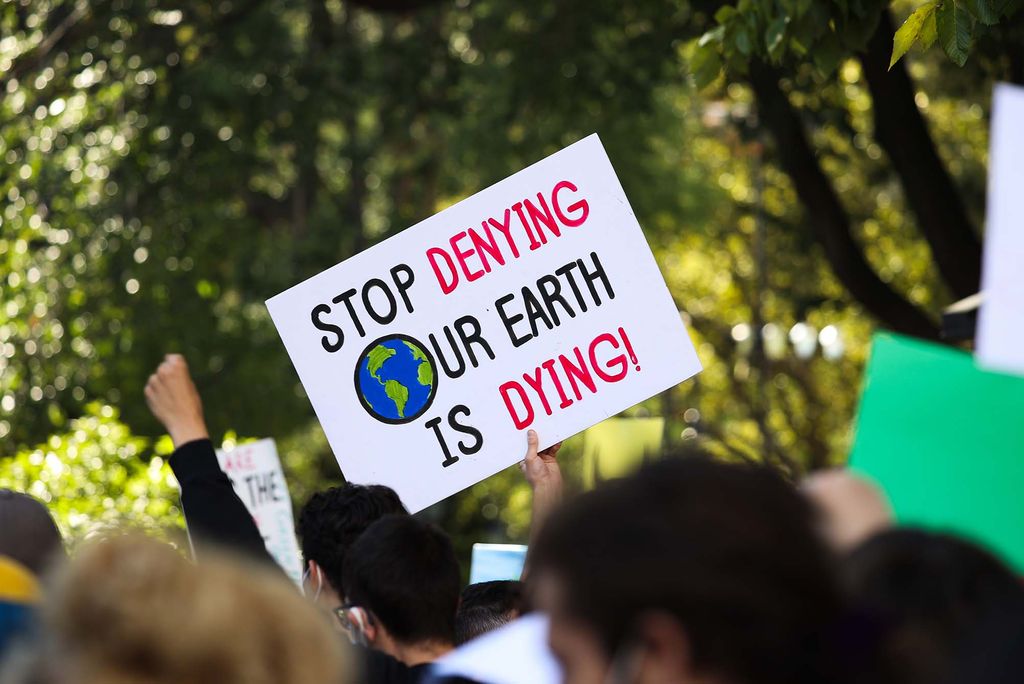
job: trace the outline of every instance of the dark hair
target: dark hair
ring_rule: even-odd
[[[408,513],[398,496],[391,488],[381,485],[366,485],[346,484],[315,493],[302,509],[298,521],[298,527],[303,557],[306,562],[315,561],[323,570],[332,587],[340,591],[345,559],[348,551],[357,538],[374,522],[386,515]]]
[[[957,653],[983,625],[997,620],[1008,610],[1019,610],[1024,603],[1024,587],[1010,569],[993,555],[973,544],[951,535],[901,527],[878,534],[850,553],[843,565],[843,575],[853,605],[875,625],[878,637],[871,657],[864,664],[864,681],[907,684],[935,681],[949,672]]]
[[[7,489],[0,489],[0,555],[6,556],[18,562],[37,575],[42,573],[50,561],[64,553],[61,535],[45,505],[28,495]]]
[[[818,682],[828,680],[827,634],[840,616],[842,605],[831,554],[816,533],[814,514],[808,502],[788,483],[768,467],[720,463],[699,455],[663,459],[648,465],[629,478],[613,481],[570,502],[547,522],[533,550],[534,573],[552,573],[565,589],[564,609],[595,631],[609,659],[631,640],[637,621],[650,610],[665,612],[676,618],[689,641],[694,668],[745,683]]]
[[[455,625],[455,644],[459,645],[504,625],[520,616],[526,608],[522,582],[510,580],[499,580],[473,584],[466,587],[462,592]]]
[[[353,545],[345,563],[343,587],[348,601],[371,612],[397,641],[407,644],[434,642],[446,644],[454,643],[455,617],[459,602],[460,571],[451,541],[446,534],[434,526],[409,516],[387,516],[372,524]]]

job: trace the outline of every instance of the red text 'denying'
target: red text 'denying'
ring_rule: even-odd
[[[570,181],[562,180],[555,184],[550,193],[538,192],[535,199],[527,198],[504,209],[499,218],[489,217],[480,221],[480,228],[470,227],[451,236],[446,245],[429,248],[425,253],[443,294],[450,294],[463,282],[475,281],[494,269],[522,256],[525,252],[539,249],[553,238],[561,237],[563,228],[575,228],[584,224],[590,212],[588,201],[580,196],[578,187]]]
[[[620,326],[615,333],[601,333],[587,345],[574,347],[570,352],[545,361],[530,371],[523,373],[521,380],[510,380],[498,388],[511,419],[518,430],[530,427],[540,409],[549,417],[555,409],[563,410],[584,399],[584,389],[591,394],[596,394],[601,386],[622,381],[632,370],[641,371],[640,365],[626,332]]]

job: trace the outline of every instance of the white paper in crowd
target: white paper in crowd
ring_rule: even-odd
[[[469,583],[474,584],[482,582],[506,580],[518,580],[522,573],[528,548],[526,545],[510,544],[474,543],[472,548],[470,578]]]
[[[295,532],[292,504],[275,443],[272,439],[264,439],[259,441],[240,445],[228,451],[218,450],[217,455],[221,468],[231,480],[234,489],[254,519],[268,551],[291,579],[301,586],[303,574],[300,551]]]
[[[524,458],[527,429],[538,430],[543,447],[573,435],[698,373],[700,365],[684,324],[599,139],[593,134],[428,219],[270,299],[267,306],[347,480],[358,483],[382,483],[395,489],[411,512],[420,510]]]
[[[437,677],[460,676],[474,681],[487,682],[491,684],[559,684],[562,680],[561,669],[547,645],[548,619],[544,614],[531,613],[503,627],[472,640],[435,662],[431,674]]]
[[[976,340],[976,357],[980,364],[994,370],[1024,374],[1024,125],[1024,88],[1005,84],[996,84],[994,96],[990,145],[987,208],[982,285],[983,297],[979,316]]]

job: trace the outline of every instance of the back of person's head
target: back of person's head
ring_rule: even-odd
[[[983,626],[1010,610],[1024,606],[1024,587],[1010,569],[989,552],[952,535],[907,528],[896,528],[875,536],[850,553],[842,567],[851,603],[877,629],[877,640],[870,659],[865,662],[865,681],[908,684],[931,683],[948,673],[956,653]]]
[[[456,632],[455,643],[459,645],[502,626],[519,617],[525,610],[526,605],[522,582],[509,580],[501,580],[472,584],[463,589],[456,619]]]
[[[765,466],[725,464],[700,455],[674,455],[645,466],[632,477],[609,482],[569,503],[548,521],[533,549],[531,582],[535,583],[538,607],[551,614],[550,644],[565,668],[568,682],[604,678],[614,667],[638,667],[638,681],[677,680],[704,675],[740,684],[787,684],[825,680],[827,634],[841,615],[841,600],[830,552],[818,535],[812,507],[789,483]]]
[[[0,489],[0,555],[13,559],[37,575],[41,575],[51,561],[62,556],[64,552],[61,534],[58,529],[45,505],[28,495],[7,489]]]
[[[353,545],[347,557],[342,585],[348,602],[365,610],[386,629],[390,638],[402,645],[429,644],[452,645],[455,637],[455,618],[459,603],[460,571],[451,541],[446,534],[432,525],[407,516],[387,516],[372,524]]]
[[[295,591],[295,587],[278,573],[231,559],[215,557],[196,567],[171,547],[143,537],[127,536],[88,543],[56,577],[44,607],[43,619],[48,637],[38,656],[38,668],[26,681],[73,682],[80,684],[272,684],[347,682],[347,661],[342,645],[324,617]]]
[[[395,491],[383,485],[363,485],[347,484],[315,493],[302,509],[298,522],[298,528],[304,560],[317,562],[334,589],[340,589],[345,559],[349,549],[358,537],[374,522],[387,515],[408,513]]]
[[[808,476],[801,484],[800,489],[818,509],[821,515],[822,530],[826,539],[837,552],[844,553],[851,550],[877,533],[893,525],[894,518],[891,506],[880,488],[874,483],[865,477],[846,469],[837,468],[818,471]]]

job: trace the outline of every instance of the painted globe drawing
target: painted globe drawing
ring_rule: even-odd
[[[436,367],[433,358],[422,343],[406,335],[392,334],[381,338],[370,344],[359,358],[355,371],[355,389],[363,406],[371,416],[380,421],[393,424],[406,423],[416,419],[429,408],[436,390]]]

